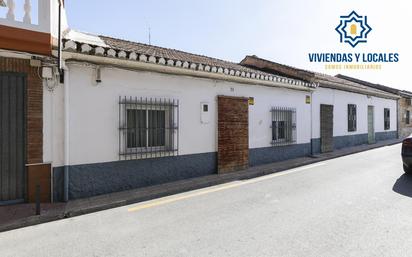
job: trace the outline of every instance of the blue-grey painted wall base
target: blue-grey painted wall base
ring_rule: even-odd
[[[297,144],[282,146],[273,147],[255,148],[249,150],[249,165],[254,166],[271,163],[289,159],[301,157],[306,156],[311,154],[311,146],[310,142],[305,144]]]
[[[70,166],[69,180],[69,200],[76,199],[115,192],[144,187],[185,179],[213,174],[216,172],[217,162],[217,153],[204,153],[197,154],[158,158],[137,160],[120,161],[101,163]],[[57,167],[53,169],[54,175],[54,198],[61,202],[63,199],[64,167]]]
[[[110,162],[104,163],[77,165],[70,166],[70,173],[68,173],[68,195],[69,199],[76,199],[149,186],[159,184],[175,181],[214,174],[217,172],[217,153],[207,153],[148,159]],[[257,148],[249,150],[249,165],[253,166],[281,161],[289,159],[307,156],[311,154],[316,154],[320,152],[320,138],[312,139],[311,143],[289,145],[285,146]],[[354,135],[334,137],[334,148],[339,149],[352,146],[367,144],[368,140],[367,134]],[[58,201],[64,200],[64,167],[54,167],[54,199]],[[394,139],[398,136],[396,131],[390,131],[388,132],[380,132],[375,135],[376,141]]]
[[[69,168],[71,167],[67,166],[64,166],[63,176],[64,174],[63,181],[63,201],[65,202],[69,201]]]

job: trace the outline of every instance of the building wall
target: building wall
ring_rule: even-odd
[[[95,84],[95,67],[78,64],[68,64],[69,72],[65,77],[69,84],[70,112],[70,129],[70,198],[77,198],[166,182],[181,179],[206,175],[216,173],[217,163],[217,95],[245,97],[254,97],[254,105],[249,105],[249,146],[251,154],[249,161],[250,165],[272,162],[274,152],[271,143],[271,107],[276,106],[297,108],[297,141],[295,145],[283,147],[282,155],[275,156],[284,159],[307,154],[309,149],[303,152],[299,150],[298,145],[310,145],[310,132],[305,125],[310,123],[310,104],[305,104],[305,99],[309,92],[212,80],[139,71],[130,71],[114,68],[101,68],[102,83]],[[119,96],[179,99],[179,157],[174,157],[126,161],[119,161]],[[45,124],[45,160],[52,161],[55,168],[55,199],[61,199],[62,179],[64,160],[64,110],[63,86],[59,86],[52,92],[44,91]],[[201,103],[209,103],[210,123],[204,124],[200,122]],[[263,155],[272,157],[262,159]]]
[[[259,148],[271,146],[271,118],[270,107],[275,106],[297,107],[297,144],[310,143],[310,133],[304,125],[310,123],[310,105],[305,103],[307,92],[211,80],[146,72],[129,71],[112,68],[102,68],[102,83],[95,85],[94,80],[94,68],[73,64],[69,65],[70,101],[70,165],[119,161],[118,149],[119,131],[118,127],[119,111],[119,96],[171,98],[179,99],[179,155],[217,152],[217,95],[222,95],[248,97],[254,97],[255,104],[249,106],[249,148]],[[45,105],[52,105],[53,114],[49,111],[45,113],[47,121],[53,119],[51,132],[51,125],[47,124],[46,132],[54,134],[52,142],[46,142],[49,148],[53,147],[53,151],[47,150],[47,159],[53,160],[55,166],[63,166],[63,145],[62,140],[64,132],[63,127],[63,87],[59,86],[53,93],[45,92]],[[200,123],[200,103],[209,102],[210,121],[207,125]]]
[[[376,140],[380,140],[396,138],[397,124],[397,100],[386,99],[354,93],[320,87],[313,94],[312,121],[312,136],[314,144],[314,151],[318,152],[320,148],[319,144],[320,132],[320,105],[325,104],[334,105],[334,111],[333,125],[334,145],[335,149],[367,143],[367,135],[368,131],[367,122],[367,110],[368,106],[374,106],[374,125]],[[356,131],[348,132],[348,116],[347,112],[348,104],[355,104],[357,107],[357,127]],[[390,129],[385,131],[384,127],[384,108],[390,108]]]
[[[399,133],[401,138],[403,138],[408,137],[411,133],[412,135],[412,106],[408,100],[407,98],[403,97],[399,100]],[[406,124],[406,111],[409,111],[411,116],[409,124]]]
[[[67,65],[69,70],[65,77],[69,84],[70,108],[69,124],[70,150],[70,173],[69,194],[71,199],[124,190],[183,179],[214,174],[217,170],[217,95],[243,97],[254,97],[254,105],[249,105],[249,165],[251,166],[309,155],[319,142],[319,108],[321,103],[334,104],[334,135],[337,148],[365,143],[365,135],[367,131],[367,105],[375,105],[375,131],[383,133],[377,139],[392,138],[391,134],[383,131],[383,108],[391,108],[391,131],[396,130],[396,101],[388,100],[335,90],[320,88],[313,93],[312,105],[305,102],[310,92],[213,80],[140,71],[131,71],[115,68],[101,67],[101,83],[95,84],[95,67],[77,63],[72,63]],[[179,99],[179,157],[172,157],[124,161],[119,161],[119,96],[170,98]],[[44,161],[52,161],[54,169],[55,199],[61,199],[62,192],[64,156],[63,151],[64,125],[63,104],[63,87],[59,86],[52,93],[44,90],[45,127]],[[296,144],[278,147],[271,146],[271,108],[276,106],[296,108],[297,133]],[[347,103],[356,103],[358,112],[358,128],[356,132],[347,132]],[[209,103],[210,122],[206,124],[200,122],[201,103]]]

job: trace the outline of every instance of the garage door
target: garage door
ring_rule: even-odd
[[[0,73],[0,162],[0,204],[13,203],[23,201],[25,197],[25,108],[25,99],[26,79],[25,75],[10,73]]]

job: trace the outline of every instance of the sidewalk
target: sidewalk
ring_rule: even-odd
[[[71,201],[67,203],[41,204],[42,211],[40,216],[34,216],[35,212],[34,204],[22,204],[11,206],[0,206],[0,232],[57,220],[126,205],[179,193],[211,186],[234,181],[248,179],[273,173],[334,158],[340,157],[380,147],[396,144],[402,141],[398,139],[392,140],[382,141],[372,145],[363,145],[336,150],[334,152],[321,154],[315,156],[298,158],[249,168],[245,170],[237,172],[225,174],[218,174],[163,184],[149,187],[114,193]]]

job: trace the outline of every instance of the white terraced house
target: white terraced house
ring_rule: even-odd
[[[65,19],[64,4],[56,0],[40,1],[51,9],[44,17],[48,17],[47,30],[5,17],[0,20],[0,49],[0,96],[2,100],[0,142],[1,164],[0,202],[9,203],[33,200],[34,189],[39,183],[43,189],[43,201],[64,201],[218,173],[233,172],[252,166],[316,154],[354,145],[371,143],[397,137],[397,95],[333,77],[280,65],[252,56],[247,57],[240,64],[181,51],[80,32],[69,28]],[[6,35],[4,31],[15,31]]]

